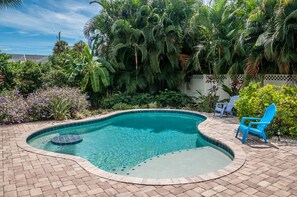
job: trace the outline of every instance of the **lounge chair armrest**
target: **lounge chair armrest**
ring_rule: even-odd
[[[244,125],[244,122],[247,120],[261,120],[261,118],[251,117],[244,117],[241,119],[241,123],[239,123]]]
[[[220,106],[218,105],[221,105],[223,107],[227,106],[228,103],[216,103],[216,108]]]
[[[266,125],[270,124],[270,122],[250,122],[248,126],[250,129],[252,125],[266,124],[268,124]]]

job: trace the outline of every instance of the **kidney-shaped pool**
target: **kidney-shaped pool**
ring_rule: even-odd
[[[86,122],[64,125],[42,130],[29,136],[26,141],[32,146],[36,148],[54,152],[79,156],[89,161],[98,168],[115,174],[126,175],[145,178],[170,178],[203,174],[223,168],[233,161],[233,152],[227,147],[221,144],[216,143],[211,139],[200,133],[197,126],[207,118],[200,115],[188,112],[152,110],[148,111],[125,112],[106,118]],[[61,144],[53,143],[52,140],[64,136],[68,137],[70,135],[74,135],[79,138],[79,143]]]

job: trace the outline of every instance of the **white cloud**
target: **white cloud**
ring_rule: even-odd
[[[6,52],[8,52],[12,50],[11,48],[4,48],[2,49],[1,50],[1,51]]]
[[[19,10],[11,9],[3,11],[0,16],[0,22],[1,26],[15,28],[24,33],[33,34],[57,35],[60,30],[62,37],[70,38],[79,40],[83,38],[83,28],[85,24],[92,16],[96,15],[99,11],[99,6],[95,5],[89,5],[88,1],[82,2],[71,0],[57,1],[53,1],[49,0],[44,2],[43,6],[44,5],[48,7],[42,7],[38,5],[34,4],[26,5],[24,1],[24,9]]]
[[[71,12],[81,12],[81,11],[93,14],[97,14],[98,13],[100,8],[98,4],[94,3],[92,4],[88,3],[91,1],[86,0],[82,1],[72,0],[66,0],[62,1],[48,1],[49,4],[55,8],[59,8],[58,9],[62,7],[62,8],[66,9]]]

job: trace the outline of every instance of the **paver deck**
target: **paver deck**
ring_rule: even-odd
[[[73,160],[35,153],[20,148],[17,144],[17,140],[23,133],[42,128],[62,123],[53,121],[41,122],[27,123],[9,126],[0,126],[0,196],[89,196],[184,196],[297,196],[297,146],[279,146],[279,149],[272,146],[256,148],[249,144],[242,145],[239,139],[234,139],[235,134],[235,130],[238,125],[237,120],[232,118],[210,118],[207,124],[208,129],[208,133],[205,133],[223,141],[234,143],[242,148],[246,155],[246,161],[242,167],[236,171],[225,176],[212,180],[196,183],[171,185],[167,186],[156,186],[124,183],[100,177],[86,170]]]

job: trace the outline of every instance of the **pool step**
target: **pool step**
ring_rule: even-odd
[[[208,173],[222,168],[229,164],[232,160],[222,152],[218,150],[208,146],[202,147],[174,152],[169,153],[150,158],[137,165],[130,169],[128,169],[122,174],[129,176],[145,178],[173,178],[191,176],[200,175]]]

